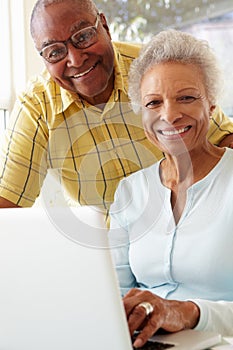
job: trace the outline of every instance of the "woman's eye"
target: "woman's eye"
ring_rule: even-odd
[[[161,100],[155,100],[151,101],[147,103],[146,103],[145,107],[150,108],[156,107],[160,105],[161,104]]]
[[[186,103],[191,102],[192,102],[196,100],[198,98],[190,95],[184,95],[186,96],[182,96],[177,99],[182,102],[188,102]]]

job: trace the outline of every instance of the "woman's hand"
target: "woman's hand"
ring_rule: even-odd
[[[157,296],[148,291],[143,291],[136,289],[132,289],[124,296],[123,300],[128,322],[129,330],[132,337],[135,330],[141,330],[134,343],[134,347],[142,347],[146,342],[159,328],[169,332],[174,332],[186,329],[194,328],[199,319],[200,312],[198,306],[192,302],[186,301],[167,300]],[[138,305],[143,302],[148,302],[152,305],[153,310],[147,317],[145,308]]]

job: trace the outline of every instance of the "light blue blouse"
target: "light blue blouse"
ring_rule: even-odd
[[[159,174],[159,162],[146,169],[141,170],[121,181],[115,195],[115,199],[110,211],[111,218],[110,241],[122,292],[123,295],[132,287],[146,289],[164,298],[182,300],[192,300],[199,305],[201,312],[200,321],[196,329],[214,329],[226,335],[233,335],[233,150],[227,149],[219,162],[205,178],[188,188],[186,204],[181,217],[177,225],[175,224],[170,201],[171,191],[162,185]]]

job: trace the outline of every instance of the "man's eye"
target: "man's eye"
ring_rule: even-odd
[[[48,57],[50,58],[54,58],[59,57],[64,55],[64,48],[55,48],[48,52]]]
[[[84,31],[85,32],[79,34],[78,36],[73,39],[75,39],[75,43],[78,44],[82,44],[84,42],[88,42],[92,37],[92,32],[91,30],[88,30]]]
[[[87,41],[89,38],[89,34],[87,33],[83,33],[83,34],[79,36],[78,41],[79,42]]]

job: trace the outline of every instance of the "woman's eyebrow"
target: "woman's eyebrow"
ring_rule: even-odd
[[[195,87],[185,87],[187,88],[183,88],[177,91],[177,93],[184,92],[188,90],[191,91],[189,90],[197,91],[195,92],[200,91]]]

